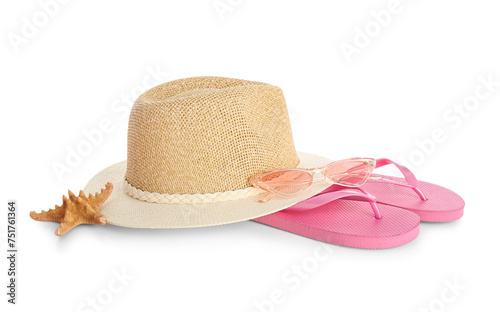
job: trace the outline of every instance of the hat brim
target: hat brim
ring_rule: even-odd
[[[107,217],[108,223],[119,226],[137,228],[186,228],[212,226],[249,220],[276,212],[292,206],[319,193],[331,185],[327,181],[316,182],[307,190],[292,197],[275,197],[265,203],[260,203],[259,199],[267,195],[265,193],[241,199],[212,203],[188,204],[168,204],[152,203],[136,199],[127,194],[123,187],[124,178],[126,170],[126,160],[115,164],[101,171],[90,180],[84,190],[86,194],[98,192],[108,182],[113,183],[115,189],[99,211]],[[331,162],[329,159],[311,154],[298,152],[301,165],[305,168],[311,168],[323,166]]]

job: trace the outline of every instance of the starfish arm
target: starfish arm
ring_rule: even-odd
[[[56,235],[60,236],[64,235],[74,227],[80,224],[98,224],[103,225],[107,223],[107,218],[99,212],[100,208],[110,195],[113,190],[113,185],[109,181],[100,192],[94,195],[90,194],[87,198],[84,192],[80,191],[78,197],[70,191],[68,191],[69,198],[63,195],[63,204],[47,211],[42,211],[38,213],[34,211],[30,211],[30,217],[37,221],[57,221],[61,223],[55,232]]]
[[[50,209],[47,211],[42,210],[40,213],[33,211],[30,212],[30,216],[33,220],[40,221],[54,221],[61,222],[64,218],[65,214],[69,201],[67,197],[63,195],[63,203],[61,206],[55,205],[55,209]]]
[[[55,235],[59,236],[63,236],[64,235],[76,225],[71,225],[69,224],[70,223],[62,222],[59,227],[55,230]]]
[[[95,197],[97,200],[94,207],[98,211],[103,204],[108,198],[111,194],[113,190],[113,184],[110,182],[108,182],[105,186],[105,188],[102,188],[100,193],[96,193],[95,196]]]
[[[101,189],[100,193],[95,193],[95,195],[91,194],[89,194],[88,199],[90,205],[98,212],[101,207],[113,191],[113,185],[110,181],[104,186],[106,187]],[[80,192],[80,197],[85,197],[85,195]]]

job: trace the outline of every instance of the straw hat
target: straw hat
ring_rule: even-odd
[[[131,111],[129,120],[127,160],[113,165],[101,171],[89,181],[85,189],[87,193],[99,191],[108,181],[114,184],[114,191],[99,211],[107,216],[108,222],[119,226],[142,228],[181,228],[217,225],[247,220],[269,214],[289,207],[318,193],[330,185],[326,182],[314,183],[310,189],[290,198],[276,197],[264,204],[257,201],[265,195],[264,191],[251,187],[248,181],[250,176],[265,171],[282,168],[304,167],[309,168],[325,165],[330,161],[325,158],[309,154],[296,152],[284,97],[281,88],[264,83],[218,77],[195,77],[168,82],[148,90],[137,99]]]

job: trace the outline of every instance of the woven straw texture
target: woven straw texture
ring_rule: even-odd
[[[132,186],[143,191],[165,194],[199,194],[232,191],[251,187],[247,180],[250,176],[268,170],[298,166],[299,159],[295,150],[288,114],[282,90],[278,87],[263,83],[219,77],[195,77],[169,82],[150,89],[138,98],[131,111],[129,122],[126,181]]]
[[[248,180],[250,176],[268,170],[301,166],[309,168],[325,165],[331,161],[322,157],[295,151],[289,119],[283,94],[280,88],[263,83],[219,77],[196,77],[173,81],[152,88],[139,97],[132,108],[129,121],[127,161],[120,162],[101,171],[89,181],[84,191],[88,193],[95,192],[108,182],[113,182],[115,189],[99,211],[107,216],[108,223],[121,226],[140,228],[181,228],[217,225],[247,220],[269,214],[287,208],[316,194],[330,186],[327,182],[314,183],[312,187],[296,196],[285,198],[276,197],[265,203],[258,202],[266,193],[250,187]]]

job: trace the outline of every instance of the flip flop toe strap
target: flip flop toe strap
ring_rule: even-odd
[[[382,176],[376,174],[372,174],[372,177],[376,177],[379,176],[383,178],[374,182],[378,183],[386,183],[400,186],[410,188],[424,201],[428,200],[424,193],[418,188],[418,181],[413,173],[406,167],[389,159],[385,158],[381,158],[376,160],[376,168],[382,167],[391,164],[396,166],[403,175],[407,183],[402,183],[398,181],[392,180]]]

